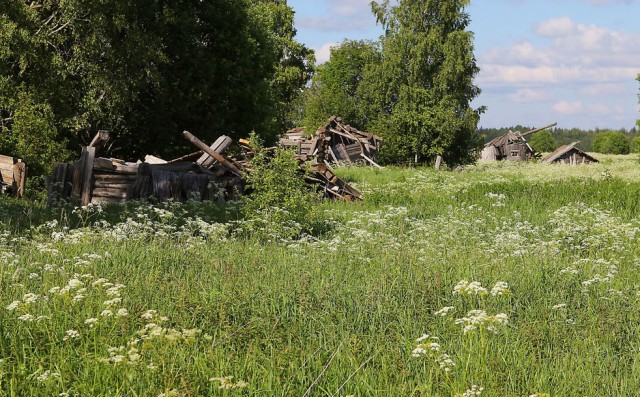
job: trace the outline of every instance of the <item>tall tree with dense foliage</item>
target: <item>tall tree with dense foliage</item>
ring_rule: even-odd
[[[313,131],[318,127],[324,124],[331,115],[339,115],[352,126],[364,130],[368,130],[368,122],[376,115],[366,113],[367,106],[363,102],[360,87],[367,68],[380,62],[380,52],[377,44],[369,41],[356,41],[346,40],[339,45],[332,48],[329,61],[319,66],[311,86],[306,93],[303,125]]]
[[[631,144],[629,138],[624,133],[616,131],[604,131],[596,134],[592,143],[592,151],[605,154],[629,154],[630,152]]]
[[[100,129],[110,130],[117,136],[112,155],[130,158],[148,153],[170,156],[190,149],[181,137],[180,131],[187,128],[208,142],[221,134],[243,137],[253,129],[273,138],[286,121],[286,102],[304,86],[311,63],[309,50],[295,42],[292,13],[285,1],[235,0],[182,0],[171,2],[152,0],[125,2],[114,0],[0,0],[0,146],[10,154],[27,159],[33,149],[37,152],[42,166],[56,160],[66,147],[74,153]],[[33,141],[41,133],[41,139]]]
[[[376,121],[374,131],[386,137],[385,148],[387,159],[397,161],[406,161],[415,157],[420,161],[430,161],[440,154],[451,165],[472,161],[473,155],[472,150],[480,146],[481,142],[475,132],[480,115],[485,108],[472,109],[470,102],[480,94],[480,89],[472,82],[479,71],[473,52],[473,33],[466,30],[471,19],[465,9],[470,0],[400,0],[397,5],[392,6],[389,0],[372,3],[373,12],[386,31],[382,43],[382,61],[379,66],[368,69],[367,77],[369,86],[365,90],[370,98],[367,102],[378,108],[380,117]]]
[[[553,137],[550,131],[545,130],[536,133],[531,136],[530,142],[530,146],[535,150],[539,152],[551,152],[555,150],[558,146]]]

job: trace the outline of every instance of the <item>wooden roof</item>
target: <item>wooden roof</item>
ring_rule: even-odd
[[[561,146],[541,160],[543,162],[549,163],[553,162],[557,160],[562,156],[572,151],[572,150],[587,158],[593,162],[598,162],[598,160],[589,155],[575,146],[579,143],[579,140],[568,145]]]

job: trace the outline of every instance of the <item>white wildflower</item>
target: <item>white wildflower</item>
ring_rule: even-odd
[[[80,338],[80,334],[78,331],[71,329],[66,331],[65,330],[65,335],[63,338],[64,341],[71,339],[76,339]]]
[[[22,301],[17,300],[12,302],[6,307],[7,310],[12,311],[18,308],[22,303]]]
[[[115,315],[118,317],[124,317],[130,314],[126,308],[120,308],[116,313]]]
[[[84,321],[84,324],[89,325],[90,328],[92,328],[97,324],[98,320],[97,318],[89,318]]]
[[[498,281],[494,286],[491,291],[491,295],[494,296],[500,296],[512,294],[511,293],[509,286],[506,282]]]
[[[446,306],[435,312],[434,315],[440,316],[444,317],[445,316],[451,311],[455,309],[455,307],[451,306]]]
[[[465,280],[461,280],[454,288],[453,294],[481,295],[487,295],[488,293],[487,289],[481,286],[479,282],[475,281],[470,283]]]
[[[552,307],[553,310],[564,308],[567,306],[566,304],[562,303],[561,304],[557,304],[553,306]]]
[[[18,317],[19,320],[26,322],[33,322],[35,318],[34,316],[28,313],[27,313],[23,315]]]
[[[109,310],[110,309],[104,309],[100,314],[100,316],[105,317],[110,317],[114,315],[113,311]]]

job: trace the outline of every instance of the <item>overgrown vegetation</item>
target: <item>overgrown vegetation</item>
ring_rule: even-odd
[[[285,1],[237,0],[186,1],[175,3],[146,0],[134,2],[79,0],[39,1],[3,1],[0,10],[0,147],[3,153],[29,160],[33,175],[41,174],[69,150],[74,154],[101,129],[108,129],[117,136],[111,155],[132,160],[150,153],[172,156],[187,146],[178,133],[186,128],[209,142],[224,133],[237,140],[253,129],[263,131],[263,139],[274,140],[276,135],[291,126],[294,112],[292,107],[313,70],[313,52],[296,41],[292,10]]]
[[[542,164],[486,163],[453,173],[422,169],[341,169],[340,176],[352,180],[366,194],[363,204],[319,203],[315,206],[330,229],[322,235],[266,240],[260,234],[246,234],[238,205],[194,202],[161,204],[129,203],[121,209],[97,207],[46,209],[37,204],[1,198],[0,292],[0,395],[24,396],[61,395],[162,396],[269,395],[374,396],[407,395],[451,396],[481,390],[481,397],[548,395],[630,396],[640,388],[636,326],[639,320],[640,251],[638,247],[640,177],[636,156],[602,156],[602,163],[581,167]]]

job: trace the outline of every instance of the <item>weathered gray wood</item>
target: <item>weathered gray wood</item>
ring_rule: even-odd
[[[146,155],[144,161],[145,162],[151,164],[165,164],[169,163],[167,161],[155,156],[151,155]]]
[[[93,163],[96,149],[93,147],[87,147],[86,164],[89,165],[84,167],[82,178],[82,193],[81,202],[83,206],[89,204],[91,201],[92,184],[93,168]]]
[[[135,183],[136,179],[136,175],[130,174],[105,173],[94,172],[94,179],[97,183],[99,181],[103,182],[122,183]]]
[[[117,198],[126,199],[126,189],[112,188],[98,187],[100,188],[94,188],[92,192],[92,196],[98,197],[102,197]]]
[[[80,158],[75,164],[74,171],[73,184],[72,193],[72,197],[76,198],[80,198],[83,190],[83,179],[84,171],[86,167],[93,168],[93,163],[87,163],[88,152],[86,147],[83,147]]]
[[[126,202],[126,200],[121,198],[107,197],[100,197],[94,196],[91,201],[93,204],[110,205],[122,204]]]
[[[232,143],[232,139],[230,137],[223,135],[218,138],[210,147],[210,149],[219,154],[222,154],[227,147]],[[209,167],[217,160],[210,155],[205,153],[195,162],[205,167]]]
[[[127,183],[116,183],[112,182],[102,181],[95,180],[94,185],[94,191],[98,188],[104,188],[115,189],[124,190],[126,191],[130,186],[135,184],[135,181]]]
[[[442,156],[440,155],[438,155],[436,159],[435,165],[435,169],[438,170],[439,170],[442,162]]]
[[[94,147],[96,149],[96,153],[100,151],[106,144],[109,140],[110,139],[110,135],[109,131],[103,130],[99,130],[92,140],[88,146],[90,147]]]
[[[229,169],[230,171],[239,176],[242,176],[242,172],[222,156],[213,150],[188,131],[184,131],[183,134],[187,140],[208,154],[221,164]]]
[[[377,168],[382,169],[383,167],[378,164],[373,160],[367,156],[363,153],[361,153],[360,156],[365,159],[368,163]]]

